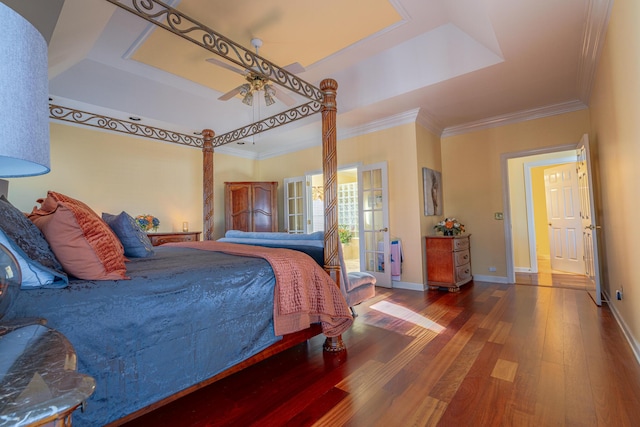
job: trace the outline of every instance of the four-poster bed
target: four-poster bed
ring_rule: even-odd
[[[145,0],[106,0],[227,59],[309,99],[307,103],[241,128],[218,136],[210,129],[203,130],[201,139],[185,135],[54,105],[50,105],[50,116],[54,119],[163,140],[202,148],[203,156],[203,235],[205,242],[213,240],[214,208],[214,154],[215,148],[320,112],[322,117],[323,168],[325,198],[324,269],[334,284],[340,285],[340,272],[337,201],[336,93],[338,84],[332,79],[323,80],[317,88],[274,64],[159,1]],[[283,335],[282,339],[208,378],[202,379],[187,387],[171,391],[171,395],[149,404],[145,402],[127,414],[118,414],[116,419],[107,420],[117,424],[136,417],[192,391],[209,384],[323,332],[318,324],[314,323],[310,327]],[[145,268],[143,263],[135,263],[132,276],[141,283],[154,274],[156,270]],[[345,350],[340,335],[327,336],[324,348],[331,353]],[[160,250],[170,264],[174,247]],[[109,397],[97,393],[99,398],[108,401]],[[138,375],[138,372],[123,372],[123,375]],[[136,381],[131,387],[146,387]],[[91,281],[85,288],[97,285]],[[204,280],[207,272],[203,272],[200,280]],[[43,290],[38,297],[42,297],[47,290]],[[200,34],[200,38],[194,37],[194,33]],[[276,278],[283,275],[275,272]],[[123,369],[113,365],[113,369]],[[23,300],[23,308],[27,305]]]

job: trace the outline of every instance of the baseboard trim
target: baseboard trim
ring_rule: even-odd
[[[607,302],[608,305],[611,310],[625,337],[630,345],[633,352],[636,358],[636,360],[640,365],[640,344],[633,336],[630,331],[630,330],[614,304]],[[608,300],[610,301],[609,295],[606,295]]]
[[[425,285],[418,283],[409,282],[397,281],[392,281],[392,287],[396,289],[402,289],[418,291],[425,291],[426,287]]]
[[[482,282],[487,282],[504,284],[508,284],[509,282],[507,278],[508,277],[498,276],[494,276],[478,275],[474,274],[473,276],[473,280],[475,281]]]

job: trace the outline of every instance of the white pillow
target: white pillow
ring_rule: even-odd
[[[31,289],[40,288],[44,286],[51,285],[54,281],[56,277],[51,273],[31,263],[21,254],[15,249],[13,244],[2,230],[0,230],[0,244],[4,245],[14,256],[17,260],[21,271],[22,276],[21,289]]]

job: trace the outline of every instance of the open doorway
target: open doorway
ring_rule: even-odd
[[[564,287],[586,289],[588,282],[585,272],[584,259],[582,249],[583,241],[576,169],[576,150],[570,150],[536,154],[508,159],[509,191],[509,208],[512,232],[513,263],[515,272],[515,282],[521,284]]]
[[[338,190],[338,230],[343,249],[343,255],[347,272],[353,272],[360,271],[359,205],[358,200],[358,171],[356,167],[337,170]],[[324,231],[323,175],[319,174],[310,175],[309,179],[311,183],[308,211],[312,213],[309,220],[309,232]]]

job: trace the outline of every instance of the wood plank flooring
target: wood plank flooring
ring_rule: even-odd
[[[346,353],[333,355],[322,353],[323,337],[318,337],[191,394],[131,422],[127,426],[548,426],[640,426],[640,368],[608,307],[596,307],[586,292],[579,290],[476,282],[465,285],[459,293],[436,291],[420,292],[377,288],[377,297],[355,308],[359,314],[352,328],[343,336],[347,349]]]
[[[515,274],[516,278],[516,283],[541,286],[549,286],[565,288],[569,288],[585,290],[589,286],[589,282],[586,276],[582,274],[576,274],[557,271],[552,270],[550,260],[542,258],[538,258],[538,273],[522,273],[518,272]]]

